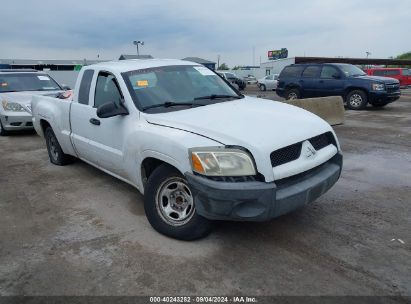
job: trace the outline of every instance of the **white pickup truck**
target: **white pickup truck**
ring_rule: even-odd
[[[210,232],[214,220],[265,221],[290,212],[313,201],[332,187],[338,181],[342,167],[342,156],[338,141],[330,125],[315,115],[299,108],[273,101],[243,96],[224,79],[212,71],[198,64],[179,60],[153,59],[101,63],[84,67],[80,71],[74,92],[73,100],[62,100],[38,95],[32,99],[33,123],[38,135],[44,136],[51,162],[57,165],[65,165],[74,158],[78,158],[136,187],[144,196],[144,207],[149,222],[159,232],[178,239],[190,240],[202,237]]]

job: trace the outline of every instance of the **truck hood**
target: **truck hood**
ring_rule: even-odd
[[[386,77],[374,76],[364,75],[366,76],[361,76],[355,77],[353,78],[367,80],[371,81],[375,81],[381,83],[388,84],[399,83],[398,79]]]
[[[255,158],[257,163],[261,162],[269,162],[271,152],[278,149],[307,139],[332,130],[329,124],[316,115],[297,107],[274,101],[250,97],[245,97],[244,99],[219,103],[190,109],[158,114],[151,114],[143,113],[143,116],[149,123],[167,127],[175,128],[194,133],[217,141],[216,145],[232,145],[241,146],[249,150]]]

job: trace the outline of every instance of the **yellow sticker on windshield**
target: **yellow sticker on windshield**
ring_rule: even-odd
[[[136,82],[137,86],[142,87],[148,86],[148,80],[140,80]]]
[[[1,87],[5,87],[8,86],[8,83],[1,83]]]

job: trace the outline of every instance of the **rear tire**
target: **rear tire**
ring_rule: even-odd
[[[262,83],[259,87],[261,91],[266,91],[266,86],[263,84]]]
[[[194,198],[186,180],[182,174],[174,168],[165,163],[154,170],[148,179],[144,194],[144,206],[147,219],[155,230],[164,235],[177,239],[188,241],[201,238],[209,234],[212,228],[211,222],[207,219],[197,214],[194,203]]]
[[[354,90],[350,92],[349,92],[347,96],[346,97],[346,104],[349,109],[354,110],[361,110],[366,108],[368,101],[367,96],[365,92],[360,90]]]
[[[6,136],[10,133],[8,131],[4,129],[2,124],[0,120],[0,136]]]
[[[44,133],[46,141],[47,149],[50,161],[52,163],[59,166],[63,166],[68,164],[72,162],[72,160],[73,160],[71,156],[64,153],[51,127],[47,127]]]
[[[301,95],[299,90],[295,88],[287,90],[286,94],[285,95],[286,100],[293,100],[300,99]]]

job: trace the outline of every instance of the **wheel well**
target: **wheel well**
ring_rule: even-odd
[[[43,132],[44,133],[47,127],[51,126],[50,125],[47,121],[42,119],[41,121],[40,119],[40,125]]]
[[[288,85],[287,85],[285,89],[286,89],[286,91],[293,89],[298,89],[299,91],[301,90],[299,86],[295,84],[290,84]]]
[[[155,169],[164,164],[166,164],[178,170],[178,169],[168,163],[163,161],[156,158],[149,157],[145,159],[144,159],[141,165],[141,176],[144,188],[146,184],[148,179],[154,171]]]

